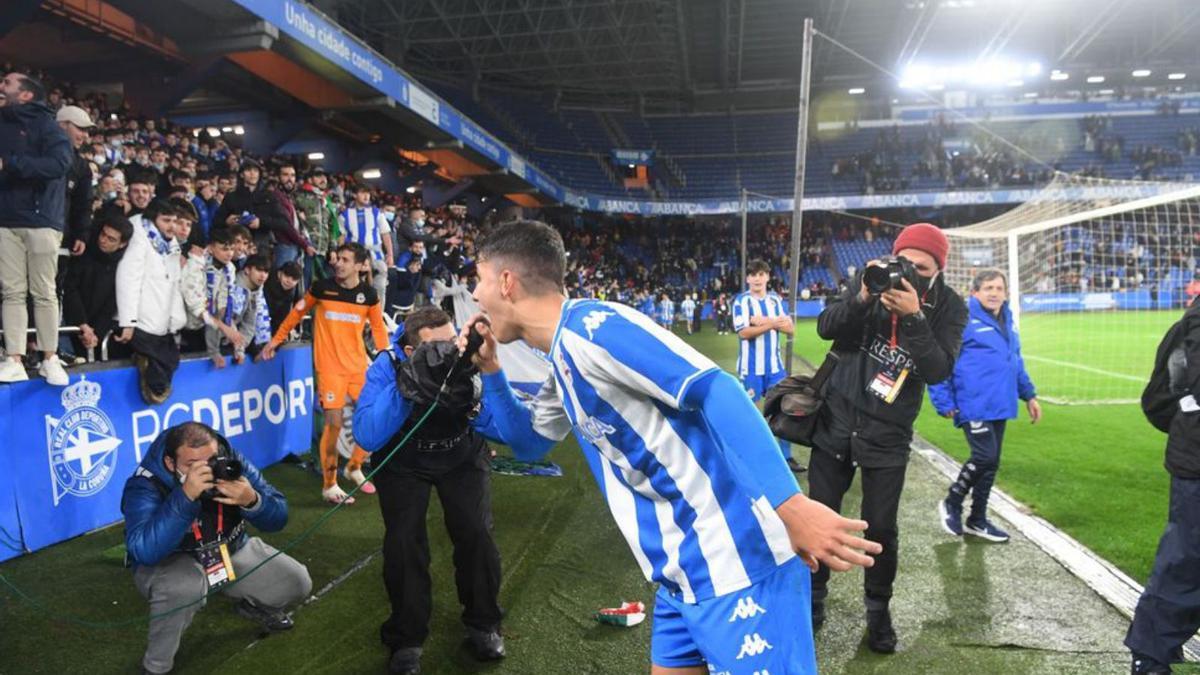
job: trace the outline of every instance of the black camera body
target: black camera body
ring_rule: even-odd
[[[902,256],[895,256],[888,258],[882,259],[878,265],[869,265],[863,270],[862,282],[871,295],[879,295],[889,290],[903,288],[902,280],[907,280],[914,288],[918,285],[916,268],[908,259]]]
[[[212,471],[214,480],[235,481],[239,479],[243,474],[243,466],[240,461],[232,457],[219,453],[208,460],[208,464]],[[210,499],[219,495],[218,491],[214,488],[210,488],[203,493],[202,497]]]

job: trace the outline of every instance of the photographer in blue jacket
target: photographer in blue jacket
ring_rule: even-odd
[[[1042,415],[1034,386],[1025,369],[1018,336],[1007,301],[1008,294],[1007,279],[1002,271],[990,269],[979,272],[973,281],[969,307],[969,322],[963,334],[962,347],[951,378],[928,388],[931,400],[940,415],[953,418],[955,426],[963,429],[971,454],[939,508],[942,526],[950,535],[961,536],[965,532],[993,542],[1007,542],[1010,536],[987,519],[987,503],[998,469],[1006,422],[1018,416],[1017,399],[1025,401],[1031,422],[1036,423]],[[964,500],[969,492],[972,496],[971,511],[964,525],[962,514]]]
[[[267,533],[281,530],[288,521],[286,498],[216,431],[199,422],[187,422],[168,429],[155,440],[133,476],[126,481],[122,498],[127,553],[133,564],[135,585],[150,604],[149,642],[142,664],[142,673],[169,673],[182,635],[210,592],[223,588],[223,595],[240,601],[236,611],[273,632],[292,628],[292,620],[284,609],[308,597],[313,583],[305,566],[246,532],[246,522]],[[238,579],[262,564],[252,575]]]

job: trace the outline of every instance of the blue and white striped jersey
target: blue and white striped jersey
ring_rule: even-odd
[[[659,305],[659,317],[661,322],[671,322],[674,320],[675,312],[675,302],[669,299],[663,299]]]
[[[390,233],[390,228],[381,210],[374,206],[358,208],[347,208],[342,217],[342,229],[348,242],[355,242],[365,246],[375,260],[384,260],[383,237]]]
[[[750,339],[741,339],[738,363],[738,375],[744,377],[750,375],[771,375],[783,372],[784,368],[779,355],[779,331],[772,329]],[[755,316],[776,317],[787,316],[781,299],[776,293],[768,293],[764,298],[756,298],[748,292],[743,292],[733,300],[733,325],[735,332],[739,331],[750,326],[750,317]]]
[[[613,516],[646,577],[689,603],[733,593],[758,581],[794,557],[784,525],[765,497],[753,494],[739,480],[729,456],[735,452],[711,430],[701,410],[684,404],[690,386],[718,368],[712,361],[638,311],[623,305],[592,300],[574,300],[566,302],[550,351],[552,373],[530,405],[533,429],[546,439],[560,440],[573,428]]]

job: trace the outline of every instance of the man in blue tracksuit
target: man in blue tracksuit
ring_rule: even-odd
[[[292,628],[292,620],[284,609],[308,597],[313,583],[304,565],[245,532],[247,522],[263,532],[281,531],[288,519],[287,499],[215,430],[198,422],[187,422],[168,429],[153,442],[134,475],[125,484],[121,506],[125,521],[126,548],[133,563],[135,585],[150,605],[149,641],[142,663],[142,673],[169,673],[182,636],[208,594],[223,586],[225,596],[241,600],[237,612],[273,631]],[[216,480],[209,460],[218,455],[240,462],[243,471],[237,480]]]
[[[490,449],[485,439],[500,440],[492,414],[511,415],[512,397],[503,372],[483,378],[483,397],[472,388],[471,368],[464,378],[452,378],[440,397],[436,395],[440,383],[447,380],[444,366],[457,360],[456,336],[450,317],[438,307],[426,306],[413,311],[393,336],[393,349],[380,354],[369,368],[354,414],[353,431],[358,444],[372,454],[371,467],[382,467],[373,475],[384,523],[384,581],[393,612],[380,628],[381,639],[390,650],[389,672],[398,675],[419,674],[422,646],[428,635],[432,604],[429,545],[426,524],[430,494],[436,489],[454,551],[455,578],[469,645],[479,660],[497,660],[505,655],[504,641],[499,632],[502,614],[498,599],[501,576],[500,556],[492,535],[490,495]],[[393,449],[411,432],[411,438],[389,459]],[[519,457],[523,456],[520,442],[510,444]],[[434,399],[437,409],[425,418]],[[506,394],[496,400],[497,390]]]
[[[965,532],[995,542],[1006,542],[1010,536],[986,518],[988,499],[998,468],[1006,421],[1018,417],[1017,398],[1025,401],[1031,422],[1035,423],[1042,417],[1034,386],[1026,371],[1020,348],[1020,343],[1007,302],[1007,283],[1005,275],[998,270],[984,270],[975,277],[969,302],[969,322],[963,334],[961,351],[951,379],[929,387],[931,401],[940,415],[953,418],[955,425],[963,428],[971,453],[945,499],[938,504],[942,527],[951,535],[960,536]],[[972,495],[971,511],[964,526],[962,519],[963,502],[969,491]]]

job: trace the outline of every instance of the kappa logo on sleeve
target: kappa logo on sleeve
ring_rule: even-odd
[[[587,330],[589,339],[594,339],[594,332],[600,328],[600,327],[609,316],[614,316],[616,312],[597,310],[592,310],[583,320],[584,328]]]

